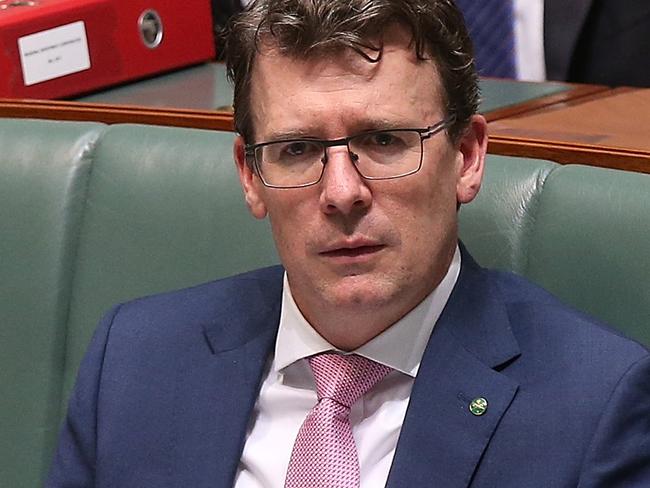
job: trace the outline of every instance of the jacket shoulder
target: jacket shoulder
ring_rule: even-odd
[[[547,342],[547,348],[539,344],[541,349],[546,350],[553,345],[557,345],[557,350],[566,352],[568,356],[574,356],[582,351],[585,355],[603,354],[603,357],[620,358],[625,364],[642,358],[650,354],[646,347],[627,336],[615,327],[600,320],[565,303],[548,291],[520,276],[500,271],[487,271],[507,308],[514,334],[522,344],[536,340]]]
[[[224,309],[243,308],[249,308],[257,300],[263,304],[280,298],[282,289],[282,279],[284,271],[281,266],[272,266],[204,283],[190,287],[135,299],[120,305],[120,314],[132,314],[143,315],[154,318],[172,319],[176,317],[182,317],[185,321],[204,318],[222,314]]]

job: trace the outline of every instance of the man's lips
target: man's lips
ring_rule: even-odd
[[[386,246],[380,245],[362,245],[355,247],[343,247],[331,249],[320,253],[322,256],[331,257],[355,257],[375,253],[379,251]]]
[[[381,241],[364,237],[358,237],[330,243],[330,244],[324,246],[319,253],[321,256],[334,258],[339,257],[348,257],[352,258],[367,255],[373,254],[380,251],[386,247]]]

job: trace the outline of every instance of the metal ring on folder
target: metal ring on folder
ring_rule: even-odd
[[[163,24],[159,14],[154,10],[149,10],[143,11],[138,20],[138,26],[141,38],[143,42],[148,48],[153,49],[159,46],[163,38]]]

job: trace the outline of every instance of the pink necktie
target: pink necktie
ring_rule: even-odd
[[[346,488],[359,487],[360,480],[358,456],[349,420],[350,407],[388,373],[392,369],[358,355],[343,355],[332,353],[324,353],[309,358],[317,387],[318,402],[308,414],[299,431],[292,452],[284,488]]]

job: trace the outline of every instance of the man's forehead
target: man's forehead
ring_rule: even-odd
[[[341,48],[335,51],[316,52],[306,56],[302,55],[288,54],[277,50],[260,53],[251,77],[253,84],[257,81],[268,81],[269,76],[289,76],[285,71],[279,73],[275,70],[265,69],[282,64],[291,66],[291,76],[302,79],[305,83],[332,76],[342,76],[359,77],[368,80],[372,79],[380,67],[380,63],[369,61],[350,48]]]
[[[251,97],[262,94],[270,89],[281,88],[272,78],[286,78],[299,79],[306,84],[331,77],[346,78],[360,78],[370,82],[381,70],[402,69],[407,65],[426,67],[418,73],[431,81],[436,92],[441,89],[439,70],[433,58],[424,59],[418,58],[410,37],[402,36],[386,38],[381,46],[381,51],[374,51],[368,48],[343,46],[315,49],[307,53],[296,53],[282,49],[269,41],[264,42],[263,47],[259,50],[252,68],[251,79]],[[291,70],[278,70],[273,68],[280,65],[288,66]]]
[[[393,24],[385,29],[382,34],[369,37],[357,43],[348,44],[342,41],[338,42],[333,41],[320,43],[305,50],[291,46],[281,46],[271,34],[262,35],[258,41],[257,62],[252,65],[254,66],[262,59],[290,59],[294,62],[308,64],[319,64],[329,61],[349,64],[352,69],[366,69],[384,56],[388,51],[401,49],[403,57],[408,59],[412,62],[424,62],[436,66],[432,58],[423,60],[418,58],[413,37],[409,31],[398,24]],[[253,78],[256,71],[253,69]]]

